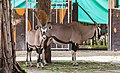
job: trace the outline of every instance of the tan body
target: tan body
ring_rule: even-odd
[[[78,65],[76,61],[76,52],[79,44],[80,44],[84,41],[88,40],[88,39],[93,37],[94,36],[95,28],[96,30],[96,25],[86,25],[76,22],[71,22],[73,23],[65,24],[57,24],[59,23],[47,24],[44,28],[45,30],[45,28],[49,29],[44,33],[46,33],[46,37],[52,38],[50,40],[49,38],[47,45],[48,45],[52,42],[56,44],[63,44],[70,43],[71,41],[72,45],[72,51],[73,49],[72,55],[73,65]]]
[[[44,53],[44,49],[43,48],[44,44],[42,42],[44,41],[41,35],[40,29],[38,29],[36,30],[28,31],[28,38],[27,36],[28,42],[27,54],[27,58],[28,58],[28,54],[30,54],[30,65],[31,63],[31,56],[32,50],[29,50],[32,48],[33,50],[34,48],[36,51],[38,55],[37,67],[39,67],[39,61],[42,68],[43,67],[44,67],[43,63],[46,65],[47,64],[45,60],[45,59],[44,55],[45,57]],[[38,50],[37,51],[36,49],[40,49]],[[28,59],[25,60],[28,61]],[[40,60],[43,59],[43,61]],[[39,52],[42,51],[41,53]],[[42,49],[42,50],[41,51],[41,49]],[[31,64],[31,66],[32,66],[32,65]]]
[[[40,30],[35,30],[31,31],[28,31],[28,44],[35,46],[40,46],[41,40],[42,42],[42,37],[40,35]]]
[[[73,22],[69,24],[56,24],[56,23],[51,25],[52,27],[52,29],[47,31],[46,34],[47,37],[54,36],[60,40],[66,42],[72,41],[74,43],[81,44],[81,42],[93,37],[94,33],[96,28],[95,25],[85,25],[77,22]]]

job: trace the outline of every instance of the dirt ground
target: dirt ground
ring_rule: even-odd
[[[79,64],[79,66],[72,66],[70,62],[65,62],[61,61],[63,62],[59,61],[60,62],[53,61],[52,64],[48,64],[50,65],[43,67],[45,68],[37,68],[34,62],[33,67],[25,67],[25,65],[23,66],[25,70],[26,68],[27,73],[120,73],[120,65],[116,64],[104,63],[88,62],[78,62]],[[22,65],[25,63],[21,64]]]
[[[72,66],[70,61],[66,63],[52,62],[52,64],[50,64],[44,68],[43,69],[41,68],[36,68],[36,66],[32,67],[27,67],[23,66],[26,64],[24,63],[25,64],[20,64],[26,69],[27,73],[120,73],[120,65],[118,64],[114,64],[98,63],[99,64],[94,63],[80,62],[79,61],[79,66],[76,67]],[[118,50],[117,52],[111,51],[94,51],[84,50],[81,50],[77,51],[77,57],[81,57],[94,56],[120,56],[120,52]],[[52,57],[71,57],[71,51],[52,51]],[[26,55],[26,51],[17,51],[17,56],[21,57],[25,57]],[[33,50],[32,56],[36,56],[35,50],[34,52]],[[35,63],[34,65],[36,65]]]
[[[77,53],[77,57],[88,56],[120,56],[120,51],[115,51],[117,52],[113,51],[96,51],[84,50],[81,50],[77,51],[76,55]],[[71,51],[52,51],[51,53],[52,57],[71,57]],[[16,52],[17,56],[22,57],[26,56],[26,51],[18,51]],[[36,56],[36,52],[34,50],[32,53],[32,56]]]

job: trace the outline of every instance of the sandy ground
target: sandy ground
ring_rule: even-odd
[[[90,56],[120,56],[120,51],[115,52],[113,51],[94,51],[84,50],[80,50],[78,51],[77,52],[77,57],[81,57],[85,56],[83,57]],[[71,51],[52,51],[52,53],[51,51],[52,57],[71,57]],[[18,57],[25,57],[26,55],[26,51],[18,51],[16,52],[17,56]],[[36,56],[36,52],[34,50],[32,53],[32,56]]]
[[[98,56],[96,57],[98,60],[101,59],[101,56],[109,56],[107,57],[112,56],[114,60],[115,55],[116,56],[119,57],[120,56],[120,52],[118,50],[117,52],[111,51],[94,51],[84,50],[80,50],[78,51],[77,52],[77,57],[89,57]],[[45,70],[41,70],[28,67],[27,69],[27,73],[66,73],[68,72],[61,71],[57,71]],[[59,58],[64,57],[69,57],[71,60],[71,51],[52,51],[51,55],[52,53],[52,57],[61,57]],[[105,71],[93,71],[95,72],[89,71],[84,71],[78,72],[80,71],[73,71],[68,73],[120,73],[120,70],[107,70]],[[18,51],[16,52],[17,56],[18,57],[26,57],[26,51]],[[36,52],[34,50],[32,53],[33,58],[34,57],[36,56]],[[118,58],[119,59],[120,61],[120,58]]]

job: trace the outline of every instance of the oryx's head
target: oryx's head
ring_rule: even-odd
[[[48,35],[49,31],[53,28],[52,27],[50,23],[49,21],[47,24],[46,22],[46,25],[40,28],[41,34],[43,38],[45,38],[49,37]]]
[[[46,32],[51,29],[53,28],[51,27],[49,22],[50,16],[49,17],[46,21],[46,22],[43,26],[43,23],[42,25],[38,17],[36,15],[36,17],[38,21],[38,25],[40,29],[40,34],[43,38],[44,39],[48,38],[47,37]]]
[[[50,19],[50,15],[46,21],[45,25],[44,25],[40,28],[43,39],[44,38],[50,37],[47,35],[52,28],[52,27],[49,21]]]
[[[41,37],[42,35],[43,39],[46,39],[48,37],[45,35],[47,31],[47,29],[42,27],[40,29],[41,33]]]
[[[52,28],[51,24],[49,23],[51,22],[49,22],[45,24],[45,26],[36,25],[35,29],[36,28],[38,31],[39,29],[39,36],[42,37],[40,38],[44,40],[48,38],[46,37],[50,37],[47,35]]]

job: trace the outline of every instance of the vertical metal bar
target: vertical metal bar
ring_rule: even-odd
[[[57,12],[57,8],[56,9],[56,24],[57,22],[57,15],[58,17]],[[57,4],[56,2],[56,8],[57,6]]]
[[[32,24],[33,24],[32,28],[33,26],[32,30],[34,30],[34,8],[32,14],[33,15],[32,19],[33,17],[32,21],[33,20]]]
[[[70,15],[69,10],[70,7],[69,2],[70,4],[69,0],[68,1],[68,23],[70,23],[69,19],[70,20],[69,16],[70,18],[69,13]],[[69,43],[68,45],[68,50],[69,48]]]
[[[71,19],[70,22],[72,22],[72,0],[70,0],[70,7],[71,5],[70,9],[71,7],[70,11],[71,17],[70,15]]]
[[[69,19],[70,15],[69,17],[69,0],[68,1],[68,24],[70,22]]]
[[[113,0],[109,0],[110,2],[110,19],[109,17],[110,21],[110,26],[109,30],[110,28],[109,33],[110,33],[109,36],[109,51],[111,51],[112,50],[111,45],[112,45],[111,42],[111,16],[112,18],[111,14],[112,10],[111,12],[111,3],[112,5],[111,1]]]
[[[63,23],[63,2],[62,4],[62,25]]]
[[[28,0],[26,0],[26,44],[28,40],[27,37],[28,25]]]
[[[56,48],[58,48],[57,44],[56,43]]]
[[[50,13],[52,13],[52,3],[50,6]],[[50,22],[52,22],[51,19],[52,18],[52,14],[50,14]]]
[[[68,49],[67,47],[68,51],[70,49],[70,45],[68,43]]]

